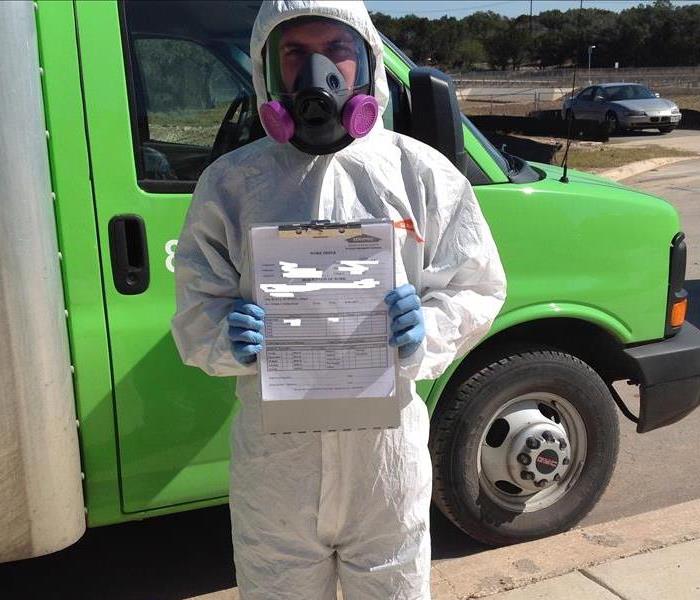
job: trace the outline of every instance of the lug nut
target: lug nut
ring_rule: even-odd
[[[517,457],[518,462],[524,465],[528,465],[532,462],[530,461],[532,460],[530,456],[524,453],[520,453]]]
[[[545,479],[541,479],[535,483],[536,487],[540,488],[544,488],[547,484],[547,480]]]
[[[567,465],[571,462],[570,461],[568,457],[564,457],[562,460],[562,465]]]
[[[561,478],[560,473],[559,475],[558,473],[554,475],[553,479],[555,482],[559,482]]]
[[[559,446],[561,450],[565,449],[568,446],[566,442],[562,437],[560,440],[559,438]]]
[[[552,433],[550,431],[546,431],[542,433],[542,435],[543,439],[548,442],[552,442],[554,441],[554,437]]]
[[[532,436],[527,438],[526,443],[527,447],[531,449],[538,449],[541,445],[539,440]]]
[[[523,480],[534,480],[535,476],[533,472],[527,471],[522,471],[520,475]]]

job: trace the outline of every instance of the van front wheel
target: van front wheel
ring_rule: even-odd
[[[616,407],[607,386],[593,369],[576,357],[553,349],[510,353],[465,379],[454,391],[442,398],[431,423],[431,450],[434,472],[434,501],[446,516],[458,527],[477,540],[490,545],[512,544],[565,531],[580,521],[596,504],[611,478],[618,453],[619,431]]]

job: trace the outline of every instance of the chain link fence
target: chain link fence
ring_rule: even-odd
[[[455,72],[450,74],[455,83],[462,110],[468,115],[526,116],[543,111],[560,111],[565,98],[572,91],[573,69],[550,69],[544,70]],[[639,83],[677,102],[681,108],[700,110],[700,67],[649,68],[629,69],[593,69],[589,72],[585,67],[577,70],[576,89],[595,84],[615,82]]]
[[[587,69],[584,64],[577,69],[577,83],[583,85],[594,84],[612,82],[642,83],[652,88],[659,87],[689,89],[700,89],[700,67],[659,67],[620,69]],[[460,87],[516,87],[526,85],[542,87],[571,87],[573,68],[560,69],[529,69],[501,71],[474,71],[449,73]]]
[[[462,111],[469,115],[527,116],[532,113],[547,110],[555,110],[561,108],[564,98],[570,91],[564,88],[475,88],[457,87],[457,94]]]

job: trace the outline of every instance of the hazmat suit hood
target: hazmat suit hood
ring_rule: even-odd
[[[389,99],[389,92],[383,60],[383,44],[378,32],[372,22],[363,2],[352,0],[269,0],[262,3],[251,33],[251,53],[253,69],[253,82],[257,98],[258,110],[268,100],[264,67],[263,50],[272,31],[283,22],[301,17],[323,17],[339,21],[351,27],[358,32],[367,43],[373,55],[374,69],[373,75],[374,85],[374,96],[379,106],[379,115],[383,114]],[[377,119],[374,129],[383,127],[381,119]]]

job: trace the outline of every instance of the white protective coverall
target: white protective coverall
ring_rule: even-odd
[[[216,376],[238,376],[236,390],[242,405],[233,427],[230,501],[237,580],[242,600],[326,600],[335,597],[338,576],[347,600],[429,599],[431,467],[428,446],[429,419],[426,405],[416,393],[413,380],[438,377],[455,359],[463,355],[485,335],[505,300],[505,277],[492,236],[468,181],[444,156],[421,142],[383,129],[381,118],[371,132],[333,155],[312,156],[266,137],[219,158],[200,178],[179,243],[176,258],[177,312],[171,327],[183,361]],[[398,429],[267,435],[261,432],[260,395],[255,364],[243,366],[232,355],[226,318],[236,297],[252,300],[247,232],[251,224],[313,220],[352,221],[369,218],[389,218],[405,226],[396,228],[397,285],[412,282],[422,300],[426,336],[417,352],[401,361],[398,391],[401,407],[401,425]],[[362,2],[292,1],[263,2],[252,33],[253,80],[259,104],[266,100],[262,53],[267,36],[281,21],[309,14],[333,18],[352,26],[368,41],[375,58],[375,96],[383,112],[389,97],[382,55],[382,42]]]

